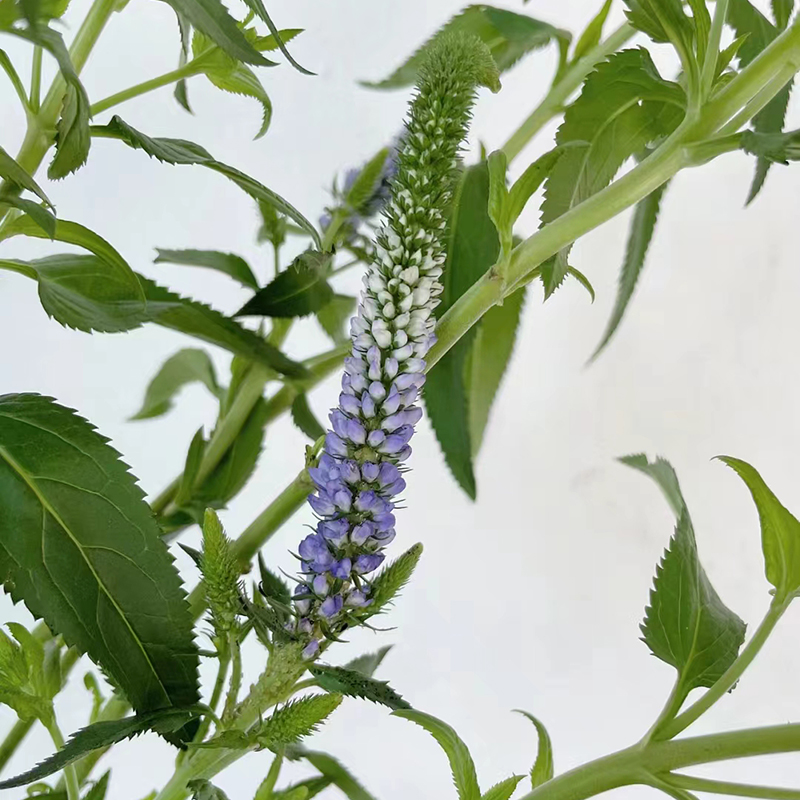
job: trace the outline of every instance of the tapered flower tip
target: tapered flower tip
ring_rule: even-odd
[[[498,68],[487,45],[475,35],[463,33],[453,33],[440,36],[430,48],[425,61],[420,68],[420,89],[424,84],[425,78],[437,74],[441,75],[452,69],[459,77],[475,86],[484,86],[496,94],[500,90],[501,85]],[[445,70],[441,69],[446,64]]]

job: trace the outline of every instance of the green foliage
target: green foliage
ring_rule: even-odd
[[[94,784],[84,796],[83,800],[105,800],[108,788],[110,777],[110,770],[107,770]]]
[[[163,263],[204,267],[218,271],[230,276],[247,288],[258,289],[258,283],[249,265],[242,257],[233,254],[214,251],[191,249],[176,250],[159,248],[154,263]]]
[[[372,677],[390,650],[392,646],[390,645],[381,648],[374,653],[363,654],[344,665],[346,669],[360,673],[367,677]]]
[[[325,434],[325,430],[314,415],[308,403],[307,397],[305,393],[301,393],[296,396],[291,407],[291,416],[294,423],[312,442],[317,440]]]
[[[537,755],[530,773],[531,784],[533,789],[552,779],[554,774],[553,752],[551,739],[545,726],[536,717],[525,711],[520,710],[516,712],[523,715],[533,723],[537,731],[538,743]]]
[[[728,8],[728,22],[733,28],[738,37],[746,36],[738,50],[740,67],[745,67],[754,61],[763,50],[777,37],[779,30],[747,0],[730,0]],[[790,80],[753,118],[751,122],[754,130],[759,134],[776,134],[782,131],[792,87],[794,80]],[[748,204],[754,200],[763,186],[772,162],[768,157],[758,156],[755,173],[747,199]]]
[[[23,722],[38,719],[47,725],[53,722],[52,700],[61,687],[60,652],[53,640],[43,643],[18,623],[7,623],[13,639],[0,629],[0,703],[9,706]]]
[[[423,551],[423,544],[419,543],[413,546],[383,569],[372,583],[372,604],[367,607],[365,617],[370,617],[382,612],[397,596],[410,579]]]
[[[576,61],[588,53],[599,44],[602,36],[603,27],[610,11],[612,0],[605,0],[600,10],[597,14],[589,23],[577,41],[572,56],[573,61]]]
[[[201,571],[204,579],[204,588],[216,636],[222,638],[234,628],[240,608],[239,595],[239,585],[240,569],[231,551],[230,541],[226,536],[217,514],[211,509],[206,509],[203,526]]]
[[[656,42],[672,42],[679,51],[687,52],[691,50],[694,33],[691,19],[684,13],[681,0],[625,0],[626,9],[626,15],[633,26],[645,33]]]
[[[775,602],[781,602],[797,596],[800,591],[800,522],[783,506],[758,473],[751,465],[739,459],[725,456],[719,458],[735,471],[747,486],[750,491],[758,511],[762,535],[762,547],[764,554],[767,579],[775,589]]]
[[[346,295],[334,294],[329,301],[316,312],[317,319],[325,332],[335,344],[341,344],[348,340],[347,324],[354,313],[356,304],[356,298]]]
[[[746,131],[742,132],[740,141],[742,150],[748,153],[755,155],[761,160],[786,165],[793,161],[800,160],[800,129],[783,133],[760,133],[752,131]]]
[[[237,316],[245,316],[252,315],[287,318],[304,316],[319,311],[333,298],[333,291],[325,278],[332,256],[328,253],[309,250],[297,256],[289,267],[277,275],[271,282],[261,289],[237,312]]]
[[[334,783],[330,777],[320,776],[320,777],[310,778],[292,785],[281,790],[277,790],[266,798],[262,798],[257,795],[253,800],[308,800],[319,794]]]
[[[778,28],[782,30],[786,28],[794,8],[794,0],[771,0],[771,8]]]
[[[481,800],[510,800],[510,799],[523,777],[515,775],[497,784],[489,789],[481,798]]]
[[[322,695],[312,695],[288,702],[277,710],[257,728],[253,735],[259,746],[274,748],[296,743],[300,739],[317,731],[319,727],[341,703],[342,697],[336,694],[324,694]]]
[[[205,779],[195,779],[187,783],[187,787],[192,793],[192,800],[228,800],[228,795],[209,781]]]
[[[290,377],[305,377],[307,370],[300,364],[291,360],[257,334],[244,328],[234,320],[199,302],[185,298],[140,275],[139,280],[144,290],[147,302],[146,315],[149,321],[219,346],[252,361],[256,361]]]
[[[390,153],[389,148],[383,148],[362,167],[344,198],[345,206],[357,214],[366,214],[369,210],[368,202],[374,195],[383,174],[387,159]]]
[[[652,463],[645,454],[634,454],[618,459],[621,463],[639,471],[651,478],[661,490],[676,519],[680,518],[685,507],[685,503],[677,476],[671,464],[662,457],[657,457]]]
[[[619,326],[630,302],[645,262],[646,255],[653,235],[659,212],[662,199],[668,184],[667,182],[653,191],[636,205],[630,225],[625,255],[620,273],[614,307],[600,342],[592,355],[592,361],[604,350]]]
[[[48,208],[53,209],[55,208],[47,196],[35,180],[0,146],[0,177],[9,181],[15,184],[21,189],[27,190],[39,197]],[[5,197],[2,202],[6,202]]]
[[[431,734],[446,754],[449,761],[459,800],[482,800],[473,760],[466,745],[460,738],[452,727],[433,716],[413,709],[394,710],[393,715],[408,719],[423,728]]]
[[[93,427],[73,412],[40,395],[4,395],[0,401],[0,574],[7,591],[69,643],[88,653],[111,676],[137,711],[144,712],[168,706],[188,706],[198,700],[197,676],[198,656],[193,639],[191,619],[181,582],[142,492],[117,453]]]
[[[317,683],[326,691],[343,695],[362,698],[373,702],[382,704],[394,710],[407,708],[411,708],[410,704],[389,686],[388,682],[378,681],[366,676],[361,672],[341,667],[336,667],[319,664],[313,664],[308,668],[312,675],[317,679]]]
[[[118,139],[134,149],[140,149],[162,162],[174,165],[200,165],[225,176],[257,201],[270,204],[279,212],[286,215],[311,236],[317,246],[321,249],[321,240],[315,227],[298,210],[279,195],[249,176],[230,166],[214,160],[210,153],[200,146],[184,140],[159,137],[149,137],[134,128],[115,115],[106,126],[92,126],[91,131],[95,137]]]
[[[287,583],[268,568],[263,557],[263,554],[259,552],[258,557],[258,562],[260,578],[259,590],[267,600],[274,600],[286,605],[290,604],[291,598],[291,594]]]
[[[556,41],[562,49],[570,42],[570,33],[533,18],[502,9],[484,5],[471,5],[454,17],[387,78],[378,82],[364,82],[366,86],[381,89],[392,89],[411,85],[415,83],[418,71],[430,49],[444,36],[455,33],[471,34],[480,38],[489,48],[498,68],[502,72],[511,68],[526,54]]]
[[[82,729],[73,734],[62,749],[43,761],[34,768],[11,779],[0,782],[0,789],[14,788],[41,780],[61,770],[95,750],[103,749],[148,731],[153,731],[162,735],[174,734],[204,712],[200,707],[188,707],[180,709],[163,709],[144,714],[135,715],[118,720],[97,722]]]
[[[287,754],[294,758],[304,758],[324,777],[330,779],[331,783],[339,789],[348,800],[376,800],[338,760],[326,753],[315,751],[309,751],[302,747],[294,746]]]
[[[723,604],[710,582],[699,560],[693,527],[686,505],[681,503],[677,526],[669,546],[657,568],[654,586],[641,628],[644,641],[656,657],[675,667],[679,674],[677,696],[684,697],[694,688],[712,686],[734,662],[744,639],[746,626],[741,619]],[[656,467],[642,470],[653,477],[673,504],[680,494],[677,478],[668,462],[660,459]]]
[[[293,67],[304,75],[315,75],[300,65],[293,57],[287,48],[285,43],[301,31],[280,31],[270,17],[264,5],[262,0],[245,0],[246,5],[266,24],[271,33],[270,37],[259,37],[256,41],[258,49],[271,50],[278,48]]]
[[[219,385],[213,363],[208,355],[204,350],[189,348],[181,350],[166,360],[147,388],[142,406],[138,412],[130,418],[134,420],[148,419],[166,414],[173,406],[173,398],[186,385],[197,382],[202,383],[217,399],[222,399],[224,391]]]
[[[560,158],[548,176],[541,211],[541,223],[545,226],[608,185],[624,162],[630,157],[643,151],[648,144],[672,132],[682,118],[685,102],[683,91],[677,84],[661,79],[646,49],[633,49],[614,54],[587,78],[580,96],[567,110],[556,136],[557,145],[573,144]],[[568,258],[571,246],[567,246],[541,266],[546,298],[550,296],[561,283],[568,271]]]
[[[53,212],[36,202],[29,199],[7,194],[0,194],[0,202],[11,207],[19,210],[28,215],[42,230],[50,240],[55,238],[57,220]]]

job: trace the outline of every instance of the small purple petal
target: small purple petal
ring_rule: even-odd
[[[391,530],[395,526],[396,522],[395,516],[390,512],[383,512],[373,516],[373,520],[378,530],[382,532]]]
[[[310,610],[311,604],[310,600],[306,599],[302,600],[295,600],[295,607],[300,614],[306,614]]]
[[[349,484],[354,484],[360,481],[361,477],[358,466],[355,461],[351,460],[343,462],[340,466],[340,472],[343,479]]]
[[[350,541],[355,544],[361,546],[375,531],[375,527],[371,522],[367,521],[354,527],[350,534]]]
[[[345,429],[346,431],[346,438],[357,444],[365,444],[367,435],[364,426],[355,419],[347,420]]]
[[[355,375],[364,373],[366,369],[366,364],[360,356],[351,356],[344,359],[344,365],[346,372],[352,376]]]
[[[323,538],[317,534],[308,534],[300,543],[298,550],[300,557],[306,560],[313,560],[326,553],[330,553]],[[295,593],[298,593],[296,588]]]
[[[320,606],[320,613],[324,616],[329,619],[331,618],[340,612],[343,605],[343,598],[339,595],[329,596]]]
[[[407,460],[411,455],[412,449],[409,445],[405,445],[395,457],[398,462],[403,462]]]
[[[401,401],[401,396],[396,386],[392,385],[388,395],[382,405],[382,410],[384,414],[390,415],[396,413],[399,409]]]
[[[399,434],[392,434],[387,437],[381,446],[379,446],[378,451],[383,454],[389,455],[393,455],[398,453],[406,443]]]
[[[336,492],[333,499],[337,508],[345,512],[349,512],[352,505],[352,496],[350,492],[345,489]]]
[[[394,382],[394,386],[396,386],[399,391],[404,391],[414,386],[419,388],[424,384],[425,376],[421,373],[404,373],[397,376]]]
[[[337,562],[334,562],[330,569],[331,575],[335,578],[342,580],[345,580],[349,578],[352,567],[352,563],[350,558],[345,558]]]
[[[349,419],[340,409],[336,408],[330,412],[329,416],[334,432],[343,439],[347,439],[347,425]]]
[[[374,534],[374,538],[380,546],[385,546],[392,542],[396,536],[396,532],[394,528],[391,528],[385,531],[377,532]]]
[[[390,496],[395,496],[401,493],[405,490],[406,486],[406,482],[402,477],[384,489],[384,493]]]
[[[369,383],[365,375],[359,375],[351,376],[351,387],[355,392],[359,394],[366,390]]]
[[[321,574],[315,577],[312,583],[312,587],[315,594],[323,597],[327,595],[329,587],[327,575]]]
[[[372,554],[361,554],[356,560],[354,568],[357,573],[362,574],[366,574],[373,571],[378,568],[385,558],[384,554],[380,553],[376,553]]]
[[[351,394],[341,393],[339,396],[339,406],[347,413],[356,416],[360,415],[361,411],[361,405],[357,397]]]
[[[302,654],[303,658],[307,660],[312,659],[315,657],[319,650],[320,645],[318,639],[312,639],[304,649],[303,648]]]
[[[371,603],[372,599],[368,598],[364,592],[359,590],[353,590],[348,596],[345,605],[356,608],[361,608],[365,607]]]
[[[384,366],[384,372],[389,379],[393,379],[397,375],[399,368],[399,364],[396,358],[392,357],[388,357],[385,361]]]
[[[363,393],[360,405],[360,411],[364,418],[369,419],[374,417],[376,413],[376,405],[375,401],[369,393]]]
[[[415,425],[420,421],[423,415],[423,409],[417,406],[410,406],[405,409],[406,420],[408,424]]]
[[[370,432],[367,438],[367,442],[371,448],[377,447],[383,443],[386,437],[385,431],[379,429]]]
[[[310,495],[308,498],[308,502],[314,511],[321,516],[327,516],[332,515],[335,511],[335,507],[333,502],[327,493],[320,491],[319,495]]]
[[[380,465],[368,462],[361,465],[361,471],[363,480],[367,482],[372,482],[376,480],[379,474],[379,466]]]
[[[324,521],[319,524],[317,530],[324,538],[334,546],[338,546],[347,535],[349,527],[349,523],[345,518],[336,520]]]
[[[370,490],[363,490],[357,496],[355,502],[355,506],[358,511],[366,513],[371,512],[380,508],[380,499],[374,491]]]
[[[395,465],[388,462],[381,463],[378,479],[379,484],[382,486],[386,486],[395,482],[401,475],[400,470]]]
[[[375,381],[370,384],[368,390],[370,395],[374,400],[379,402],[385,398],[386,394],[386,389],[384,385],[379,381]]]
[[[348,449],[344,441],[336,433],[328,432],[325,441],[325,450],[330,454],[343,457],[348,455]]]
[[[311,620],[307,618],[303,618],[299,620],[297,627],[299,633],[309,634],[313,631],[313,626]]]

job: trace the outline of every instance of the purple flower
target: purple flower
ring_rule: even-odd
[[[320,613],[325,617],[329,619],[333,617],[341,611],[343,604],[343,598],[339,595],[331,595],[324,600],[320,606]]]
[[[347,580],[350,576],[350,572],[352,568],[352,563],[350,558],[345,558],[335,563],[330,567],[330,571],[333,577],[342,580]]]
[[[375,553],[371,554],[363,554],[358,556],[353,568],[359,574],[366,574],[371,572],[378,568],[385,558],[384,553]]]
[[[316,656],[319,650],[320,645],[318,639],[312,639],[306,646],[303,650],[302,653],[303,658],[307,660],[312,659]]]

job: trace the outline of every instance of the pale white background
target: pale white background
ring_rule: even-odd
[[[427,548],[418,573],[389,620],[398,630],[378,635],[359,631],[331,656],[339,663],[366,649],[398,643],[381,672],[416,706],[451,722],[471,746],[483,787],[529,768],[536,748],[533,727],[509,710],[519,706],[543,718],[552,733],[558,771],[632,742],[649,726],[671,686],[672,670],[648,655],[637,629],[656,562],[671,533],[671,514],[649,481],[615,463],[616,456],[635,451],[665,454],[677,467],[696,523],[703,562],[723,598],[749,623],[756,624],[768,605],[756,515],[742,483],[711,456],[726,452],[752,461],[787,505],[799,513],[797,343],[800,332],[796,213],[800,172],[775,167],[763,196],[747,211],[742,208],[753,166],[743,155],[732,155],[679,177],[666,195],[658,233],[630,313],[613,345],[594,366],[584,366],[610,313],[628,218],[618,219],[577,243],[573,260],[599,290],[594,306],[573,282],[542,307],[538,288],[531,291],[510,373],[494,410],[478,468],[479,501],[474,505],[454,486],[428,425],[421,424],[395,552],[421,539]],[[124,118],[147,133],[191,138],[284,194],[312,217],[322,211],[333,174],[367,158],[398,130],[409,93],[378,94],[358,87],[357,79],[382,77],[461,5],[455,0],[406,0],[402,3],[272,1],[270,8],[280,25],[306,27],[292,49],[319,77],[304,77],[285,66],[260,73],[275,105],[274,125],[263,140],[252,142],[261,115],[256,103],[220,93],[198,77],[189,86],[196,117],[185,115],[166,89],[121,108]],[[159,363],[190,340],[153,326],[115,337],[68,332],[47,319],[28,279],[0,275],[0,392],[38,391],[79,409],[121,450],[148,492],[157,493],[179,470],[192,433],[213,421],[213,404],[200,388],[185,391],[173,415],[153,422],[127,423]],[[247,255],[263,277],[268,269],[267,252],[254,245],[255,212],[249,199],[221,177],[196,169],[162,166],[112,141],[98,141],[86,168],[65,182],[44,184],[64,218],[79,220],[109,239],[135,268],[232,313],[246,297],[232,282],[208,272],[152,265],[153,246],[215,248]],[[340,756],[381,800],[435,800],[455,796],[444,757],[426,733],[370,704],[348,700],[313,744]],[[94,100],[174,67],[179,42],[172,12],[165,4],[135,1],[112,20],[84,75]],[[703,731],[800,719],[800,613],[791,611],[738,690],[695,727]],[[543,94],[553,70],[554,52],[533,54],[505,77],[503,93],[479,99],[472,139],[498,148]],[[303,437],[286,421],[270,429],[259,470],[223,520],[234,536],[270,501],[301,464]],[[171,773],[172,752],[150,735],[119,747],[111,758],[114,800],[137,800]],[[526,10],[575,31],[595,10],[595,0],[536,0]],[[248,799],[267,771],[268,755],[256,753],[218,779],[233,800]],[[732,766],[728,775],[800,784],[800,759],[788,757]],[[288,553],[311,516],[303,511],[264,548],[269,563],[292,569]],[[23,121],[6,82],[0,79],[0,130],[3,146],[14,153]],[[68,732],[84,724],[86,695],[76,686],[60,702],[61,725]],[[289,350],[300,358],[328,346],[313,321],[294,330]],[[11,764],[13,772],[28,767],[52,748],[39,731]],[[513,164],[516,174],[549,144],[551,127]],[[13,241],[3,253],[22,257],[62,248]],[[321,416],[337,396],[332,380],[311,401]],[[75,0],[66,21],[73,31],[89,3]],[[260,654],[253,649],[247,660],[248,678],[258,673]],[[24,617],[4,599],[1,619]],[[14,58],[25,59],[27,50],[4,40]],[[216,350],[213,355],[224,375],[228,356]],[[528,233],[536,227],[535,209],[524,216]],[[630,788],[619,796],[644,797],[648,790]],[[189,582],[197,576],[183,558]],[[667,54],[658,59],[673,73]],[[12,717],[1,709],[3,728]]]

